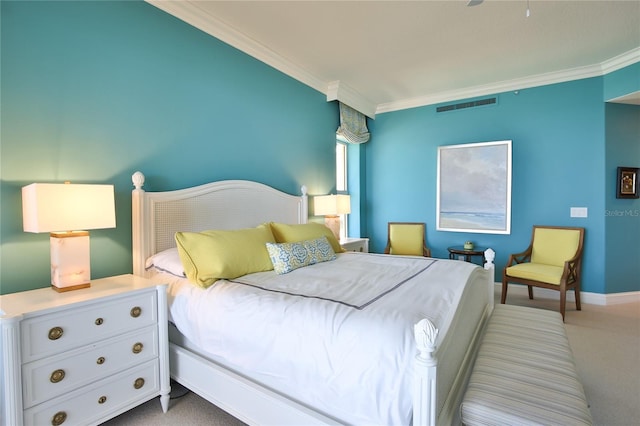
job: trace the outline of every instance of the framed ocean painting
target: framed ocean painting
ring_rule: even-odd
[[[447,231],[501,234],[510,234],[511,220],[512,140],[442,146],[438,147],[437,184],[437,230]]]

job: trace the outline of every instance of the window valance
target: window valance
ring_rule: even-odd
[[[340,125],[336,133],[337,139],[348,143],[359,144],[367,142],[370,138],[370,134],[366,125],[366,118],[363,114],[356,110],[341,102],[339,103],[340,111]]]

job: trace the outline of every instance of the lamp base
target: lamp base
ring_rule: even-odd
[[[56,232],[50,234],[51,264],[51,284],[54,289],[59,292],[64,292],[82,288],[86,288],[90,286],[90,245],[89,232],[85,231],[73,231],[69,232]]]
[[[340,240],[340,220],[339,216],[325,216],[325,226],[329,228],[332,232],[338,241]]]
[[[54,290],[59,293],[86,288],[90,288],[90,283],[87,283],[83,284],[75,285],[64,287],[56,287],[56,286],[52,284],[51,287]]]

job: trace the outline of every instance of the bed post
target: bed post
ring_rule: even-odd
[[[133,268],[133,274],[137,276],[145,276],[145,260],[143,255],[145,242],[143,241],[144,235],[143,229],[144,197],[145,192],[143,188],[145,177],[143,173],[137,171],[132,176],[132,180],[134,187],[132,194],[132,246]]]
[[[487,248],[484,253],[485,257],[485,261],[484,268],[487,272],[488,277],[489,281],[489,293],[488,298],[491,311],[492,312],[494,305],[494,291],[495,269],[495,264],[493,263],[495,259],[495,252],[492,248]]]
[[[436,348],[435,343],[438,334],[438,330],[432,322],[425,318],[418,322],[414,327],[414,335],[419,353],[416,357],[415,364],[415,371],[413,397],[413,426],[435,426],[436,422],[436,392],[437,360],[433,355]]]
[[[298,223],[303,224],[308,223],[308,219],[309,215],[308,210],[308,197],[307,188],[304,184],[301,187],[301,207],[299,212],[299,216]]]
[[[437,392],[436,388],[437,370],[437,360],[434,355],[438,330],[430,320],[426,318],[414,325],[414,335],[418,352],[414,363],[415,369],[413,395],[413,426],[435,426],[437,422]],[[484,273],[487,280],[487,308],[486,315],[490,315],[493,309],[494,293],[495,251],[490,248],[484,251],[485,256]]]

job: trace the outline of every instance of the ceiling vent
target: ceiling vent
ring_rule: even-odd
[[[487,98],[473,101],[464,102],[456,104],[451,104],[438,107],[436,110],[438,113],[476,107],[481,106],[485,106],[489,105],[496,104],[497,100],[496,96],[491,98]]]

